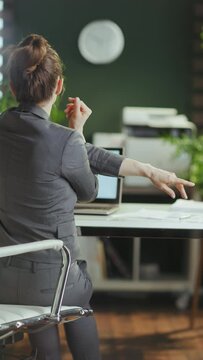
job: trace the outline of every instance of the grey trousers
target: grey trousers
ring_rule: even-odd
[[[0,303],[21,304],[47,306],[51,305],[59,272],[59,266],[55,265],[33,262],[22,259],[8,259],[0,260]],[[88,317],[79,319],[75,321],[64,325],[67,341],[74,360],[100,360],[99,344],[96,323],[94,317]],[[92,284],[86,269],[86,261],[77,261],[71,265],[69,277],[65,291],[63,305],[72,305],[88,307],[92,294]],[[37,353],[37,360],[61,360],[60,342],[57,325],[48,329],[35,333],[29,335],[30,341],[34,352]]]

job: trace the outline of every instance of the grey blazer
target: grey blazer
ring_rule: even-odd
[[[57,238],[64,241],[71,251],[73,260],[78,256],[78,246],[76,242],[76,231],[74,219],[74,208],[76,201],[91,201],[96,197],[98,189],[96,174],[101,174],[117,176],[123,157],[111,153],[103,149],[95,147],[90,144],[85,144],[81,135],[76,131],[51,122],[47,113],[35,105],[22,104],[18,107],[9,109],[0,116],[0,245],[40,240],[50,238]],[[52,262],[58,261],[55,255],[51,250],[37,255],[37,261]],[[36,260],[36,254],[26,255],[26,259]]]

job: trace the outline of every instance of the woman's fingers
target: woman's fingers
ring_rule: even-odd
[[[176,182],[177,184],[181,184],[185,186],[194,187],[195,185],[196,184],[190,181],[179,178],[177,178]]]
[[[183,199],[187,199],[188,198],[187,194],[185,190],[185,186],[190,187],[194,187],[195,185],[193,182],[179,178],[177,177],[175,173],[168,172],[160,169],[154,173],[154,184],[161,190],[168,194],[170,197],[175,198],[176,195],[174,189],[176,188],[180,194],[180,195]]]
[[[68,97],[68,102],[64,111],[69,122],[69,127],[78,131],[82,133],[83,135],[83,129],[84,125],[89,117],[91,115],[92,111],[79,97]]]
[[[176,196],[175,192],[170,186],[172,185],[168,185],[165,183],[163,183],[159,186],[158,186],[160,189],[161,190],[167,194],[172,198],[174,199]],[[188,197],[185,190],[183,185],[181,184],[177,184],[176,187],[180,194],[183,199],[187,199]]]
[[[164,183],[159,186],[160,190],[161,190],[171,197],[172,198],[174,199],[176,195],[175,196],[175,192],[166,184]]]
[[[77,97],[76,96],[73,107],[73,112],[74,110],[75,114],[76,117],[80,115],[80,99]]]
[[[72,98],[74,97],[69,97],[68,100],[69,102],[66,107],[65,111],[66,113],[69,112],[69,109],[73,110],[73,108],[76,112],[76,115],[79,115],[79,111],[80,112],[85,115],[90,116],[92,112],[92,110],[78,97]]]
[[[79,119],[81,114],[81,102],[79,98],[78,97],[74,98],[70,97],[68,99],[69,103],[67,104],[65,109],[64,111],[66,115],[69,119],[72,117]]]
[[[74,106],[73,104],[68,104],[65,109],[64,112],[68,113],[73,110]]]
[[[179,178],[177,178],[175,183],[175,187],[176,187],[180,194],[183,199],[188,199],[188,198],[187,194],[185,190],[185,186],[192,187],[196,186],[195,185],[193,182]]]
[[[172,180],[172,177],[171,179],[164,182],[159,183],[158,187],[167,194],[174,199],[176,195],[174,191],[171,187],[175,187],[179,192],[182,198],[184,199],[188,199],[188,197],[184,186],[187,186],[192,187],[196,185],[192,182],[178,178]]]
[[[189,197],[187,195],[183,184],[177,184],[176,187],[180,194],[183,199],[187,199]]]
[[[87,114],[89,117],[91,115],[92,111],[81,99],[80,104],[80,109],[83,114]]]

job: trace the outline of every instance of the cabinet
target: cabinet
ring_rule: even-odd
[[[191,293],[193,290],[197,264],[198,264],[200,249],[200,240],[196,238],[173,238],[156,237],[151,238],[129,237],[110,237],[106,238],[90,237],[78,237],[81,248],[81,257],[88,259],[88,269],[91,275],[95,291],[122,291],[183,292]],[[133,203],[136,203],[136,194],[131,195]],[[165,202],[161,198],[156,196],[157,203]],[[151,198],[147,193],[148,200],[154,203],[155,197]],[[163,208],[168,205],[163,204]]]
[[[139,238],[108,238],[86,237],[78,237],[81,248],[81,258],[85,258],[88,262],[88,270],[92,278],[94,289],[98,291],[121,291],[184,292],[192,293],[196,268],[198,261],[200,244],[198,239],[161,239]],[[109,244],[112,248],[109,253],[108,249]]]

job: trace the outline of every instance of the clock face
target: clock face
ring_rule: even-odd
[[[85,59],[91,63],[96,64],[105,64],[110,63],[118,58],[122,52],[124,47],[124,36],[122,31],[119,26],[115,23],[109,20],[97,20],[99,21],[94,21],[86,25],[82,30],[79,36],[78,40],[78,44],[79,50],[81,54]]]

